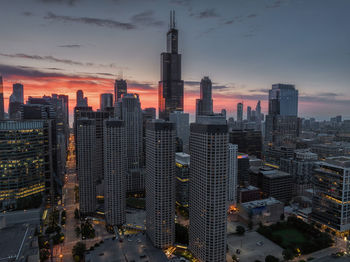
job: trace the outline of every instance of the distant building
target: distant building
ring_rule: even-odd
[[[237,120],[238,122],[242,122],[243,120],[243,101],[241,104],[241,102],[237,104]]]
[[[248,202],[243,203],[239,205],[239,216],[242,221],[246,223],[252,222],[254,226],[260,223],[260,222],[264,224],[267,223],[275,223],[280,221],[281,217],[284,213],[284,204],[280,201],[272,197],[270,198]]]
[[[0,120],[3,120],[5,117],[4,105],[4,101],[3,80],[2,76],[0,76]]]
[[[282,146],[280,147],[270,147],[266,148],[264,156],[265,156],[265,162],[266,162],[275,166],[273,167],[279,168],[279,167],[281,164],[281,159],[288,159],[293,158],[295,148],[293,147],[286,146]]]
[[[190,161],[190,155],[187,154],[182,152],[178,152],[175,156],[176,166],[176,204],[180,206],[187,207],[188,207],[189,203],[189,183]]]
[[[113,94],[109,93],[105,93],[100,95],[100,110],[103,111],[107,109],[108,108],[109,108],[113,107]]]
[[[228,129],[225,118],[213,116],[197,117],[197,122],[191,124],[190,147],[191,157],[190,180],[189,219],[190,223],[189,228],[189,248],[195,257],[201,261],[226,261],[226,234],[227,212],[227,193],[228,187],[227,183],[228,165]]]
[[[38,195],[42,196],[45,194],[49,200],[54,194],[52,170],[53,165],[52,156],[52,142],[51,135],[50,120],[38,120],[16,121],[2,120],[0,123],[0,209],[13,205],[15,208],[17,201],[26,198],[30,198]]]
[[[78,90],[76,93],[76,107],[88,107],[88,98],[83,96],[85,95],[84,94],[82,90]]]
[[[311,219],[314,221],[341,233],[347,233],[350,229],[350,212],[349,214],[350,206],[349,196],[350,180],[350,157],[334,157],[328,158],[324,161],[318,162],[314,170],[313,182],[314,196],[313,194]]]
[[[237,156],[238,162],[238,185],[243,186],[247,185],[249,181],[249,170],[250,166],[249,157],[247,154],[241,153],[239,152]]]
[[[115,80],[114,91],[114,103],[116,104],[120,98],[122,98],[123,95],[127,94],[127,84],[126,80],[122,79],[117,79],[119,80]]]
[[[104,121],[104,188],[105,186],[104,195],[104,201],[106,222],[110,225],[123,225],[126,221],[125,213],[126,203],[126,173],[127,169],[126,162],[126,141],[125,126],[123,121],[118,119],[109,119]]]
[[[172,246],[175,240],[175,152],[175,127],[173,123],[159,120],[154,120],[146,125],[146,131],[146,233],[155,247],[160,248],[166,248]]]
[[[189,114],[181,111],[175,111],[169,114],[169,121],[175,123],[176,127],[176,135],[179,140],[178,142],[182,146],[179,146],[180,152],[189,152],[189,139],[190,131],[189,118]]]
[[[239,187],[238,190],[238,203],[243,203],[257,200],[261,199],[261,190],[258,188],[250,185],[246,187]]]
[[[229,132],[229,137],[230,143],[239,145],[238,146],[239,153],[240,152],[245,153],[251,156],[256,156],[257,158],[261,158],[262,154],[262,136],[261,131],[257,131],[250,129],[246,129],[244,130],[233,130]]]
[[[247,120],[248,122],[251,121],[252,117],[252,110],[250,106],[247,106]]]
[[[209,77],[207,76],[206,76],[201,80],[200,85],[200,99],[196,99],[196,117],[199,115],[212,115],[213,113],[213,109],[212,90],[212,83]]]
[[[21,106],[24,102],[23,87],[23,85],[19,83],[15,83],[14,85],[13,83],[13,91],[10,97],[9,102],[9,109],[8,111],[10,120],[11,119],[20,119],[20,110]]]
[[[97,168],[96,161],[96,119],[81,118],[77,120],[77,152],[76,156],[77,160],[77,173],[79,184],[79,202],[80,212],[84,215],[88,215],[94,213],[96,209],[96,168]]]
[[[143,141],[142,160],[142,167],[146,166],[145,165],[146,153],[146,126],[148,122],[154,120],[152,119],[156,119],[156,109],[152,107],[151,108],[147,108],[143,109],[142,114],[142,121],[143,125],[142,132],[143,133],[142,137]]]

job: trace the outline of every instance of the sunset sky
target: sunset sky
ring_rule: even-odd
[[[157,107],[157,90],[160,73],[160,53],[165,51],[166,38],[170,10],[175,10],[179,37],[179,49],[182,56],[182,75],[185,82],[185,111],[193,113],[196,99],[199,95],[199,80],[207,74],[213,81],[214,110],[219,111],[225,107],[229,116],[236,114],[236,102],[244,100],[244,111],[248,105],[255,107],[257,100],[262,100],[263,112],[267,110],[267,91],[273,83],[294,83],[299,91],[299,111],[301,117],[313,117],[324,119],[340,114],[350,119],[350,1],[344,0],[156,0],[1,0],[0,17],[0,73],[4,78],[5,106],[6,112],[13,82],[24,83],[24,97],[48,95],[55,93],[69,95],[71,112],[75,104],[75,91],[82,89],[95,110],[99,107],[99,93],[112,92],[114,80],[120,73],[128,81],[129,91],[140,93],[142,107]]]

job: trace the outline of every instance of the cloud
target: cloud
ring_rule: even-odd
[[[16,66],[6,65],[0,64],[0,71],[3,76],[8,77],[18,76],[29,77],[37,78],[44,77],[65,77],[68,75],[67,74],[55,72],[49,72],[43,71],[39,69],[30,67]]]
[[[220,16],[216,11],[214,8],[209,8],[207,9],[206,9],[202,11],[195,15],[196,14],[192,14],[192,16],[195,16],[200,19],[211,18],[213,18],[220,17]]]
[[[332,97],[341,96],[344,94],[339,94],[331,92],[320,92],[322,93],[318,93],[317,96],[324,97]]]
[[[184,81],[184,84],[190,86],[199,86],[200,84],[200,82],[198,81]]]
[[[76,5],[74,4],[80,0],[37,0],[40,2],[50,4],[66,4],[71,6]]]
[[[157,89],[157,86],[153,85],[155,84],[142,82],[134,81],[127,81],[128,85],[128,88],[131,89],[138,89],[142,91],[143,90],[153,90]]]
[[[277,0],[272,3],[265,6],[265,7],[270,9],[275,8],[279,8],[283,3],[283,1],[281,0]]]
[[[263,89],[252,89],[247,91],[251,92],[266,93],[270,92],[269,91],[269,89],[265,89],[261,88]]]
[[[257,14],[253,13],[254,14],[250,14],[246,17],[249,18],[254,18],[258,16]]]
[[[152,10],[148,10],[137,14],[131,17],[131,21],[136,24],[150,26],[160,26],[164,25],[164,22],[159,20],[156,20],[154,17],[154,13]]]
[[[191,2],[191,0],[171,0],[171,4],[172,3],[182,6],[189,6]]]
[[[82,47],[82,45],[76,44],[69,44],[65,45],[60,45],[57,47],[68,48],[78,48]]]
[[[46,16],[43,18],[45,19],[53,21],[57,21],[67,23],[71,22],[76,23],[91,25],[102,27],[115,28],[113,29],[131,30],[136,29],[136,25],[135,25],[131,23],[122,22],[110,19],[103,19],[87,17],[77,17],[58,15],[51,12],[48,12]]]
[[[234,88],[233,86],[221,85],[213,85],[212,88],[214,90],[222,90]]]
[[[33,13],[28,11],[26,11],[22,12],[22,15],[25,16],[34,16],[34,14]]]

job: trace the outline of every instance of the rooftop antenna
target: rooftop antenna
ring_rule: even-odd
[[[173,23],[172,28],[175,28],[176,26],[175,14],[175,10],[173,10]]]
[[[120,69],[117,75],[117,77],[119,80],[123,79],[123,71],[124,70]]]
[[[175,12],[176,11],[172,10],[170,12],[170,26],[169,24],[170,29],[174,29],[176,25],[175,18]]]

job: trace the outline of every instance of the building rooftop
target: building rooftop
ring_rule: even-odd
[[[248,186],[243,188],[239,188],[239,191],[242,192],[251,191],[255,190],[259,190],[260,189],[251,185]]]
[[[342,156],[335,156],[337,157],[332,157],[326,158],[325,162],[329,164],[343,168],[350,168],[350,157]]]
[[[183,152],[177,152],[175,155],[175,157],[176,163],[180,163],[182,165],[189,165],[190,163],[190,155]]]
[[[283,204],[282,202],[272,197],[268,198],[260,200],[256,200],[240,204],[245,208],[250,209],[255,208],[262,207],[270,205],[279,204]]]

